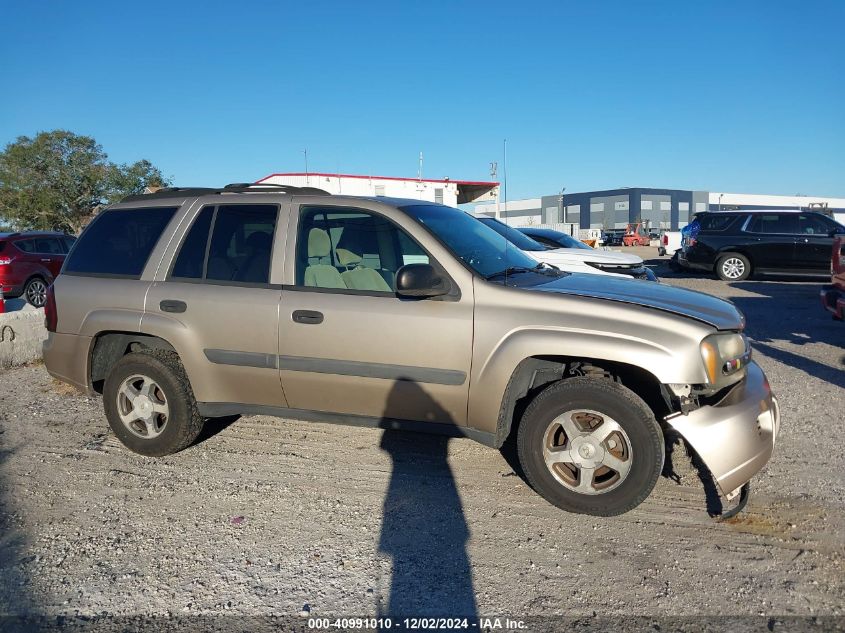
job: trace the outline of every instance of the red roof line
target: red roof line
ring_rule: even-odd
[[[499,186],[499,182],[432,179],[426,179],[384,176],[364,175],[312,172],[292,172],[290,173],[274,173],[257,180],[256,184],[266,181],[277,176],[314,176],[350,178],[361,179],[369,179],[403,181],[412,182],[450,183],[461,185],[489,186],[492,187]]]

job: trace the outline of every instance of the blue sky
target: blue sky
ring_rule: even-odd
[[[555,192],[565,186],[569,192],[625,186],[652,186],[763,193],[845,196],[845,2],[784,1],[736,2],[207,2],[5,2],[0,28],[0,145],[41,130],[63,128],[94,136],[116,162],[150,159],[179,184],[212,185],[255,179],[275,171],[303,171],[303,149],[308,148],[309,170],[414,177],[420,151],[425,152],[425,178],[488,179],[489,161],[502,161],[502,139],[508,138],[508,198],[513,199]]]

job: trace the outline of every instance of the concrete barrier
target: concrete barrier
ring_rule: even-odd
[[[4,369],[29,363],[42,358],[42,343],[47,337],[47,333],[44,323],[44,309],[25,309],[0,315],[0,368]]]

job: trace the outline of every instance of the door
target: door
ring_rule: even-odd
[[[275,361],[278,350],[278,312],[281,289],[270,285],[270,267],[280,208],[275,204],[208,204],[198,212],[177,251],[166,277],[153,283],[148,292],[141,331],[160,336],[171,343],[181,355],[197,400],[204,403],[237,403],[275,407],[286,406]]]
[[[814,214],[800,214],[798,220],[798,234],[795,239],[795,250],[794,255],[796,268],[810,272],[827,275],[830,271],[834,238],[830,233],[837,227],[836,223],[822,216]]]
[[[423,245],[432,237],[394,208],[391,218],[387,212],[322,204],[292,206],[291,223],[296,222],[295,239],[286,250],[286,259],[295,263],[289,270],[291,284],[284,287],[280,315],[280,367],[284,391],[292,408],[360,416],[464,425],[466,421],[473,324],[472,284],[459,288],[459,295],[427,299],[404,299],[396,296],[394,281],[397,270],[404,264],[427,263],[440,267]]]
[[[59,273],[64,260],[65,251],[64,244],[59,242],[59,238],[45,237],[35,239],[36,253],[41,264],[49,271],[54,279]]]
[[[753,213],[750,218],[746,231],[750,234],[747,250],[752,260],[752,266],[756,269],[762,269],[776,271],[793,272],[796,266],[794,258],[795,238],[798,228],[797,213]]]

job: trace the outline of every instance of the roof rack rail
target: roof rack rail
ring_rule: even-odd
[[[328,191],[314,187],[306,186],[305,187],[288,185],[276,183],[233,183],[225,185],[224,191],[243,191],[267,189],[276,190],[283,192],[306,194],[323,194],[330,195]]]
[[[196,187],[165,187],[151,193],[135,194],[124,197],[121,202],[147,201],[157,199],[183,197],[191,197],[216,194],[251,192],[272,192],[298,194],[331,195],[327,190],[311,187],[300,187],[271,183],[232,183],[220,188]]]

